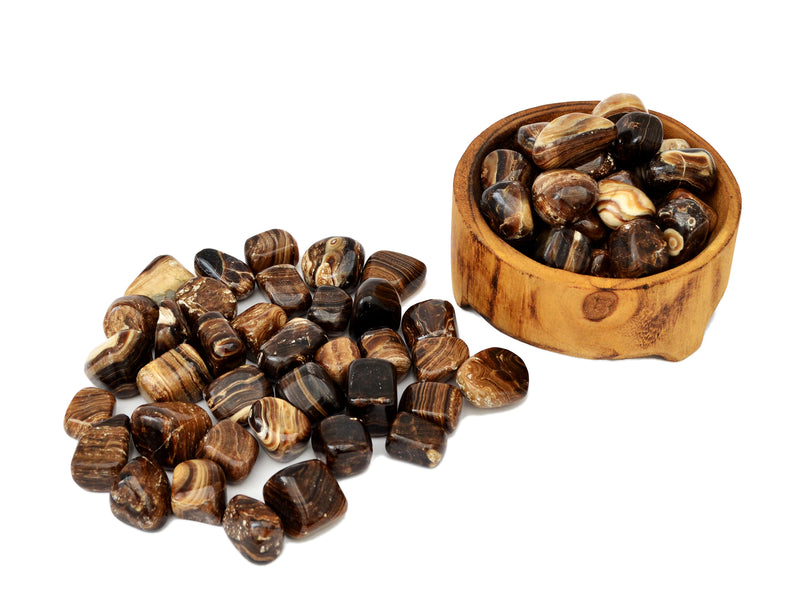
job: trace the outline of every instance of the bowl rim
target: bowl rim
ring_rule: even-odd
[[[535,122],[534,115],[549,113],[567,114],[572,112],[589,113],[599,101],[559,102],[528,108],[509,115],[491,124],[472,141],[463,154],[457,166],[454,177],[454,203],[465,217],[470,216],[467,224],[476,240],[490,248],[497,256],[520,271],[543,279],[560,280],[564,285],[581,288],[588,287],[607,290],[646,289],[684,277],[701,268],[724,250],[736,235],[742,211],[741,193],[736,179],[725,161],[709,143],[690,128],[676,119],[648,108],[648,112],[662,120],[665,131],[676,127],[685,129],[697,141],[691,146],[705,149],[714,157],[718,172],[718,180],[724,180],[733,192],[727,201],[724,219],[719,220],[709,241],[697,256],[682,264],[651,275],[638,278],[612,278],[572,272],[547,266],[525,255],[497,235],[488,225],[479,210],[475,191],[483,157],[490,150],[501,147],[497,144],[524,124]]]

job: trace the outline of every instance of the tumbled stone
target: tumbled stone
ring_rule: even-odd
[[[247,423],[251,405],[256,401],[266,396],[271,396],[273,392],[273,386],[260,369],[253,365],[245,364],[221,375],[210,381],[205,390],[204,397],[211,413],[218,421],[229,419],[243,425]]]
[[[458,337],[458,332],[454,307],[449,301],[442,299],[428,299],[417,303],[407,308],[402,317],[401,326],[402,332],[408,347],[412,349],[418,340],[429,337],[444,336]]]
[[[523,125],[519,127],[515,135],[515,143],[527,156],[532,157],[533,148],[535,144],[536,139],[541,131],[547,124],[549,122],[536,122]]]
[[[265,564],[272,562],[281,554],[284,543],[284,536],[283,527],[277,514],[263,502],[239,493],[229,500],[222,519],[222,527],[229,539],[242,556],[254,563]]]
[[[589,212],[595,205],[599,196],[599,185],[591,176],[576,169],[561,168],[545,171],[538,176],[532,185],[531,202],[535,211],[544,222],[551,226],[561,226],[571,223]]]
[[[360,279],[365,260],[364,248],[360,242],[348,237],[337,236],[324,238],[311,245],[305,252],[301,259],[301,270],[305,281],[309,288],[313,290],[322,285],[333,285],[351,293],[356,286]]]
[[[641,111],[631,111],[621,116],[616,122],[617,134],[612,146],[612,151],[617,163],[622,166],[632,166],[641,164],[651,159],[660,149],[663,139],[663,125],[661,121],[656,115]]]
[[[154,359],[140,369],[136,378],[137,387],[146,401],[153,402],[178,401],[196,403],[203,399],[204,388],[210,380],[211,376],[201,355],[189,343],[184,343]]]
[[[317,287],[307,313],[307,318],[321,327],[329,337],[346,332],[352,313],[352,297],[340,287],[324,285]]]
[[[531,196],[529,188],[516,181],[501,181],[484,190],[479,201],[479,209],[486,222],[495,234],[511,243],[520,243],[530,238],[534,231],[534,217],[531,208]]]
[[[565,167],[573,167],[581,164],[609,147],[616,136],[615,122],[602,117],[581,113],[568,113],[552,120],[541,131],[537,137],[533,151],[533,161],[539,168],[544,170]]]
[[[154,342],[154,355],[157,357],[185,342],[189,341],[191,333],[190,327],[181,309],[173,299],[165,298],[159,305],[159,312],[156,326]]]
[[[389,361],[373,358],[360,358],[350,364],[348,372],[348,382],[346,404],[346,412],[349,416],[359,418],[372,436],[385,436],[397,412],[397,385],[394,367]]]
[[[647,112],[645,106],[641,99],[634,94],[628,93],[616,93],[607,97],[598,103],[592,111],[593,115],[606,118],[616,123],[623,115],[630,112],[639,111]]]
[[[251,405],[251,409],[248,419],[248,424],[260,445],[271,458],[280,462],[288,462],[304,451],[311,436],[312,430],[312,425],[305,413],[283,398],[268,396],[259,399]]]
[[[584,236],[593,242],[598,242],[604,239],[608,235],[609,231],[596,211],[592,210],[571,223],[570,228],[579,232]]]
[[[158,304],[165,298],[172,298],[180,287],[189,280],[193,278],[194,274],[173,257],[169,255],[161,255],[151,261],[126,289],[125,295],[144,295],[149,297]]]
[[[191,279],[178,289],[175,294],[175,300],[185,315],[190,327],[195,328],[198,317],[207,312],[219,312],[227,319],[232,319],[236,316],[238,307],[237,300],[231,289],[219,280],[209,277],[199,276]]]
[[[446,336],[434,336],[420,339],[416,342],[412,350],[412,360],[417,381],[446,381],[453,377],[460,366],[469,356],[469,350],[465,341],[458,337]]]
[[[663,231],[671,264],[677,265],[687,261],[694,257],[705,247],[706,241],[711,233],[717,219],[715,211],[707,204],[687,190],[677,189],[670,193],[658,209],[656,217],[658,226]]]
[[[258,443],[253,436],[243,427],[232,420],[222,420],[211,427],[199,443],[195,453],[195,457],[214,461],[222,467],[227,483],[234,483],[244,480],[250,473],[258,456]]]
[[[110,491],[109,497],[111,512],[119,520],[137,529],[145,531],[154,531],[163,527],[171,514],[171,484],[165,470],[154,461],[144,456],[137,456],[128,462],[120,472]]]
[[[512,351],[502,348],[492,347],[480,351],[472,356],[463,363],[456,374],[456,382],[464,397],[473,405],[480,408],[493,408],[506,406],[518,402],[527,394],[529,382],[529,373],[524,361]]]
[[[296,317],[288,321],[261,346],[257,355],[257,364],[271,381],[275,381],[294,368],[313,360],[315,353],[327,340],[327,336],[322,328],[315,323],[302,317]]]
[[[345,401],[340,391],[322,366],[314,362],[309,362],[293,369],[278,380],[275,387],[276,395],[288,401],[306,414],[313,426],[327,416],[343,411],[345,407]]]
[[[356,341],[349,337],[344,336],[336,338],[330,340],[320,347],[315,354],[315,362],[322,366],[337,386],[342,389],[346,389],[347,383],[347,374],[349,366],[353,361],[361,357],[361,351]]]
[[[691,147],[689,143],[685,139],[679,138],[664,138],[658,151],[662,152],[670,150],[686,149]]]
[[[141,331],[152,345],[154,339],[156,326],[159,314],[158,305],[149,297],[141,295],[132,295],[118,298],[108,307],[103,322],[103,328],[105,335],[109,337],[122,330],[131,329]]]
[[[71,462],[71,472],[73,480],[83,489],[94,492],[106,492],[110,491],[120,472],[128,460],[130,440],[130,420],[127,415],[121,414],[95,424],[79,437]]]
[[[136,396],[138,392],[136,381],[137,373],[151,358],[151,344],[143,333],[137,330],[127,329],[114,334],[90,352],[84,364],[84,373],[95,386],[111,391],[118,398],[130,398]]]
[[[151,458],[160,465],[166,468],[171,468],[183,461],[193,458],[197,446],[212,424],[211,418],[201,406],[186,402],[160,402],[140,405],[133,410],[130,418],[133,443],[140,454]]]
[[[617,165],[613,155],[609,152],[604,151],[600,153],[593,158],[589,159],[585,162],[574,167],[578,171],[584,173],[597,180],[607,177],[617,170]]]
[[[608,248],[612,269],[617,277],[626,278],[635,278],[647,276],[663,271],[669,264],[668,244],[664,237],[663,233],[653,221],[648,218],[637,218],[622,225],[613,231],[609,238]]]
[[[599,193],[596,210],[604,224],[611,229],[615,229],[621,225],[638,217],[654,216],[655,212],[655,206],[646,193],[636,186],[607,178],[599,182]]]
[[[195,270],[198,276],[212,277],[219,280],[231,289],[235,297],[239,300],[247,298],[252,294],[255,288],[255,277],[249,266],[243,261],[231,255],[215,249],[207,248],[200,251],[195,255],[194,262]]]
[[[429,468],[436,467],[441,461],[445,453],[447,441],[447,435],[444,429],[435,423],[409,412],[400,412],[395,419],[386,439],[385,447],[388,455],[401,460]]]
[[[112,417],[116,401],[115,396],[109,391],[94,387],[85,387],[78,391],[73,397],[66,410],[63,422],[64,431],[71,437],[77,439],[95,424]]]
[[[317,458],[325,463],[335,477],[345,477],[358,474],[366,470],[370,464],[373,452],[372,439],[364,423],[359,419],[342,414],[337,414],[325,418],[315,427],[312,437],[312,448]]]
[[[380,250],[370,255],[367,259],[361,274],[362,280],[373,278],[378,278],[386,280],[395,287],[401,300],[405,300],[421,288],[426,278],[427,270],[425,263],[411,256],[396,251]]]
[[[451,433],[457,428],[463,406],[463,396],[458,387],[447,383],[439,382],[414,382],[406,387],[403,392],[398,407],[398,411],[411,413],[433,422],[444,428],[446,432]]]
[[[232,325],[221,313],[211,311],[198,316],[196,331],[198,348],[212,377],[218,376],[245,363],[247,351],[246,345]]]
[[[284,310],[289,318],[301,315],[306,312],[311,304],[312,298],[311,292],[295,266],[288,264],[278,264],[270,267],[257,273],[256,278],[259,286],[263,291],[270,303],[280,307]]]
[[[486,189],[502,181],[516,181],[525,187],[529,186],[533,179],[535,171],[533,166],[528,158],[519,152],[509,149],[497,149],[489,152],[482,161],[482,167],[480,175],[482,189]]]
[[[718,174],[718,170],[714,158],[708,150],[700,148],[688,148],[663,151],[656,154],[642,169],[644,181],[649,187],[662,193],[681,187],[702,195],[711,191],[715,186]]]
[[[396,329],[386,328],[370,329],[359,338],[359,346],[361,353],[364,357],[381,359],[389,361],[394,366],[397,382],[402,381],[411,370],[412,366],[410,353],[400,333]]]
[[[395,288],[387,280],[376,278],[362,280],[356,291],[353,300],[353,312],[350,324],[350,330],[351,336],[357,339],[370,329],[382,328],[386,327],[397,330],[400,326],[402,311],[400,298]]]
[[[579,231],[571,227],[553,227],[544,231],[537,236],[532,251],[533,258],[539,262],[550,267],[577,273],[586,273],[591,260],[592,246],[591,241]]]
[[[295,238],[287,231],[280,229],[272,229],[250,237],[245,241],[244,250],[246,260],[253,272],[257,273],[276,264],[289,264],[296,265],[299,259],[299,249]]]
[[[203,459],[189,459],[178,464],[174,467],[171,495],[171,506],[173,514],[178,518],[214,525],[221,525],[222,519],[227,503],[225,474],[221,466],[211,460]]]
[[[270,477],[262,489],[265,503],[277,513],[283,525],[285,534],[293,538],[302,538],[332,525],[344,515],[347,509],[347,501],[334,476],[325,464],[316,458],[287,466]]]
[[[258,353],[262,345],[281,328],[286,324],[288,317],[283,309],[270,303],[262,302],[252,305],[232,319],[231,324],[246,343],[248,358],[255,362]]]

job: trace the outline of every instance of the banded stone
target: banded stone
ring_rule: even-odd
[[[341,288],[334,286],[324,285],[318,287],[315,292],[310,306],[307,313],[307,318],[318,325],[330,336],[345,332],[350,321],[353,305],[351,296]]]
[[[258,443],[249,432],[233,420],[222,420],[211,427],[200,441],[196,450],[195,457],[211,460],[220,465],[224,471],[227,482],[234,483],[244,480],[250,473],[258,456]]]
[[[306,250],[301,259],[301,270],[306,283],[310,289],[314,290],[321,285],[332,285],[343,289],[348,292],[352,292],[358,284],[365,261],[364,249],[361,243],[351,237],[335,236],[321,239],[312,245]]]
[[[186,402],[160,402],[137,406],[131,414],[130,420],[133,443],[139,453],[152,459],[163,467],[170,468],[194,456],[197,446],[213,424],[207,412],[199,405]]]
[[[616,123],[623,115],[632,112],[637,111],[648,112],[642,100],[634,94],[628,93],[615,93],[600,101],[592,110],[593,115],[606,118]]]
[[[276,264],[288,264],[297,265],[299,258],[299,250],[295,238],[287,231],[280,229],[272,229],[250,237],[245,241],[244,250],[245,258],[252,271],[256,273]]]
[[[285,399],[269,396],[258,400],[251,405],[251,409],[248,419],[248,425],[254,433],[259,444],[271,458],[280,462],[287,462],[293,459],[304,451],[312,434],[312,425],[305,413]]]
[[[109,391],[94,387],[85,387],[78,391],[73,397],[66,410],[63,422],[65,432],[71,437],[77,439],[95,424],[110,418],[113,414],[116,402],[115,396]]]
[[[140,331],[132,329],[125,329],[114,334],[90,352],[84,364],[84,372],[91,382],[97,387],[110,390],[117,398],[131,398],[138,394],[136,379],[139,371],[150,359],[152,346],[145,334]]]
[[[219,280],[231,289],[235,297],[239,300],[247,298],[252,294],[255,288],[255,277],[249,266],[243,261],[231,255],[215,249],[207,248],[196,253],[194,260],[194,267],[198,276],[212,277]]]
[[[197,276],[184,283],[175,293],[175,300],[185,315],[190,327],[195,327],[197,319],[204,313],[213,311],[221,313],[227,319],[232,319],[236,316],[238,306],[236,297],[228,286],[219,280],[211,277]]]
[[[171,508],[174,515],[178,518],[214,525],[221,525],[227,502],[225,473],[220,465],[208,459],[189,459],[178,464],[174,467],[171,494]]]
[[[686,188],[690,191],[701,195],[710,192],[715,186],[718,174],[718,170],[714,158],[709,151],[699,148],[669,150],[660,152],[643,168],[643,179],[649,187],[664,193],[680,187]]]
[[[359,347],[362,355],[367,358],[375,358],[389,361],[394,366],[396,377],[398,382],[402,381],[411,370],[412,366],[411,356],[403,338],[397,330],[386,327],[368,330],[359,338]]]
[[[529,382],[529,373],[524,361],[512,351],[496,347],[490,347],[473,355],[462,364],[456,375],[456,383],[466,399],[474,406],[481,408],[494,408],[507,406],[521,400],[527,394]]]
[[[280,264],[272,266],[257,273],[256,278],[259,286],[271,303],[282,308],[289,318],[305,314],[312,302],[311,292],[295,266],[288,264]]]
[[[165,298],[173,298],[177,290],[195,275],[173,257],[169,255],[160,255],[153,259],[134,280],[125,291],[125,295],[144,295],[149,297],[158,304]]]
[[[312,437],[312,448],[317,458],[325,463],[335,477],[346,477],[356,475],[366,470],[370,464],[373,452],[372,439],[365,424],[359,419],[342,414],[337,414],[325,418],[315,427]]]
[[[615,123],[603,117],[581,113],[568,113],[552,120],[540,132],[534,145],[532,157],[535,164],[542,170],[578,166],[608,148],[616,136]]]
[[[386,439],[385,448],[388,455],[401,460],[429,468],[436,467],[441,461],[445,453],[447,442],[447,434],[442,427],[417,415],[407,412],[400,412],[395,419]]]
[[[141,394],[148,402],[180,401],[184,402],[195,403],[203,399],[204,389],[211,377],[203,359],[194,347],[187,343],[184,343],[152,360],[140,369],[136,378],[136,383]]]
[[[535,175],[534,167],[526,156],[514,150],[508,149],[497,149],[489,152],[483,159],[480,177],[483,190],[503,181],[516,181],[526,188],[530,185]]]
[[[528,239],[533,235],[534,227],[534,217],[531,208],[531,196],[528,187],[516,181],[501,181],[485,189],[480,197],[479,209],[490,228],[501,238],[510,242],[520,242]]]
[[[414,304],[405,310],[401,322],[401,329],[408,347],[412,350],[418,340],[429,337],[442,336],[458,337],[458,331],[454,306],[447,300],[434,298],[425,300]]]
[[[106,492],[110,491],[120,472],[128,461],[130,441],[130,419],[126,414],[120,414],[95,424],[79,437],[71,462],[71,472],[73,480],[83,489],[94,492]]]
[[[636,218],[620,226],[611,233],[608,245],[611,268],[617,277],[626,278],[636,278],[651,275],[662,271],[668,267],[669,261],[668,244],[662,232],[654,221],[648,218]]]
[[[154,353],[156,357],[176,347],[185,342],[189,341],[191,333],[189,325],[181,309],[173,299],[165,298],[159,305],[159,313],[155,331],[154,346]]]
[[[347,374],[349,366],[353,361],[361,357],[361,351],[357,343],[351,338],[346,336],[342,336],[330,340],[320,347],[315,354],[315,362],[322,366],[337,386],[341,389],[346,389],[347,383]]]
[[[154,339],[156,326],[159,314],[158,305],[149,297],[142,295],[131,295],[117,298],[107,309],[103,322],[103,328],[105,335],[109,337],[120,331],[127,329],[134,329],[142,332],[151,344]]]
[[[386,250],[379,250],[370,255],[365,264],[361,276],[362,280],[373,278],[384,279],[394,286],[401,300],[405,300],[421,288],[426,278],[427,270],[425,263],[411,256],[399,252]]]
[[[562,168],[549,170],[541,173],[533,183],[531,198],[532,205],[535,211],[544,222],[551,226],[563,226],[576,220],[590,211],[598,201],[599,193],[598,183],[589,175],[575,169]]]
[[[197,321],[196,334],[198,342],[198,348],[212,377],[218,376],[245,363],[247,351],[245,343],[233,327],[230,321],[217,311],[210,311],[199,316]]]
[[[222,518],[222,527],[229,539],[242,556],[256,564],[266,564],[275,560],[282,553],[284,542],[284,536],[283,527],[277,514],[263,502],[239,493],[229,500]]]
[[[137,456],[128,462],[120,472],[110,491],[109,500],[112,514],[121,521],[137,529],[148,531],[154,531],[163,527],[171,514],[171,484],[165,470],[154,461],[144,456]]]
[[[290,371],[278,380],[275,387],[276,395],[285,399],[306,414],[313,426],[327,416],[343,411],[345,407],[345,401],[340,391],[322,366],[315,362],[310,362],[299,366]]]
[[[550,267],[577,273],[585,273],[590,265],[592,253],[592,246],[590,240],[579,231],[571,227],[553,227],[545,230],[537,236],[532,251],[532,256],[539,262]]]
[[[315,323],[302,317],[296,317],[288,321],[261,346],[257,355],[257,363],[259,367],[272,382],[276,381],[292,369],[313,360],[315,353],[327,340],[327,336],[322,328]]]
[[[463,407],[463,396],[459,388],[451,384],[440,382],[414,382],[406,387],[403,392],[398,407],[399,412],[409,412],[433,422],[444,428],[447,433],[453,432],[457,427]]]
[[[460,366],[469,356],[469,350],[465,341],[460,338],[451,336],[434,336],[421,339],[416,342],[412,350],[412,360],[417,381],[447,381],[453,377]]]
[[[271,396],[273,392],[273,386],[260,369],[253,365],[246,364],[229,371],[211,380],[205,389],[204,396],[212,415],[219,421],[229,419],[243,425],[247,423],[251,405],[256,401],[266,396]]]
[[[251,306],[236,316],[231,322],[234,328],[244,340],[247,347],[247,357],[255,362],[258,353],[262,345],[281,328],[286,324],[288,317],[283,309],[273,304],[261,302]]]

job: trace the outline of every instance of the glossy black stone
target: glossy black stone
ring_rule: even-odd
[[[616,123],[617,135],[612,145],[612,152],[617,163],[622,166],[638,165],[650,160],[660,149],[663,139],[663,125],[660,119],[655,115],[647,112],[633,111],[622,115]]]
[[[359,339],[367,330],[385,327],[393,329],[399,329],[402,312],[400,298],[395,288],[388,281],[378,278],[371,278],[363,281],[358,287],[355,293],[353,303],[353,312],[350,325],[350,335],[355,339]]]
[[[387,360],[375,358],[359,358],[350,364],[348,372],[348,391],[346,403],[346,411],[348,415],[360,419],[366,426],[370,434],[374,436],[382,436],[386,435],[397,413],[397,386],[395,369],[392,363]]]

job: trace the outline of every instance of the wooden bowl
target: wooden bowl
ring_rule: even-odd
[[[511,115],[490,126],[471,143],[458,164],[454,179],[451,242],[452,285],[456,302],[463,308],[471,307],[500,331],[534,346],[582,358],[609,359],[660,357],[670,361],[679,361],[691,355],[701,345],[706,327],[727,286],[741,210],[740,190],[727,164],[709,144],[686,126],[667,116],[653,111],[663,122],[664,137],[684,138],[692,146],[706,149],[714,156],[718,170],[718,181],[708,201],[718,213],[718,222],[704,249],[693,259],[679,266],[654,275],[636,279],[616,279],[577,274],[543,265],[522,254],[494,233],[481,215],[478,204],[481,192],[480,175],[483,159],[488,152],[501,147],[514,148],[515,131],[523,124],[550,120],[570,112],[590,113],[597,101],[583,101],[545,105]]]

